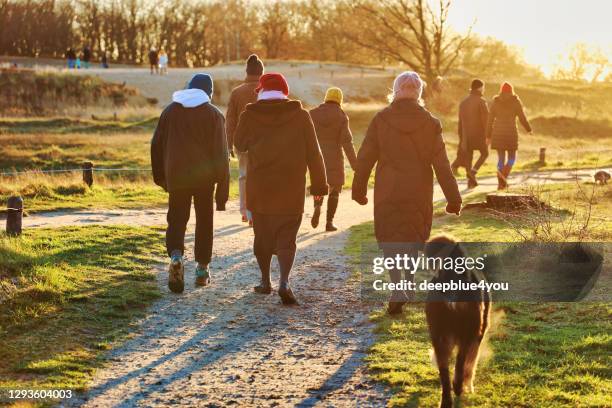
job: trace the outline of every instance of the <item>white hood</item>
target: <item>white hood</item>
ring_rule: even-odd
[[[199,89],[183,89],[185,90],[180,90],[173,93],[172,101],[182,105],[186,108],[191,108],[199,106],[205,103],[210,103],[210,97],[203,90]]]
[[[288,99],[287,95],[280,91],[275,90],[271,90],[267,91],[262,90],[258,93],[257,98],[257,100],[271,100]]]

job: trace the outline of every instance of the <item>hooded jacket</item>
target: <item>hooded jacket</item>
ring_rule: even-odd
[[[413,100],[401,99],[395,101],[376,114],[369,126],[363,143],[358,154],[356,170],[352,187],[353,198],[360,199],[366,196],[369,178],[373,167],[376,165],[374,196],[374,216],[376,237],[379,242],[409,243],[426,241],[430,234],[433,212],[433,175],[434,171],[448,203],[459,204],[462,200],[447,157],[440,121]]]
[[[458,133],[461,144],[461,149],[465,151],[472,150],[482,150],[486,149],[486,132],[488,117],[488,109],[486,100],[483,97],[481,92],[477,90],[472,90],[468,96],[462,101],[459,107],[458,129]]]
[[[494,98],[491,107],[488,118],[487,131],[487,138],[491,139],[491,148],[498,150],[518,150],[518,130],[516,122],[517,117],[525,129],[529,132],[532,130],[524,112],[522,104],[519,98],[515,95],[508,93],[502,93]]]
[[[356,155],[353,143],[352,134],[349,127],[349,119],[338,103],[330,102],[326,102],[311,110],[310,114],[316,130],[317,137],[324,159],[326,170],[327,181],[330,186],[343,186],[345,178],[344,160],[342,150],[343,149],[352,168],[356,166]]]
[[[247,208],[254,213],[273,215],[295,215],[302,214],[304,209],[306,181],[306,171],[309,170],[311,186],[310,190],[312,195],[326,195],[328,190],[323,159],[310,115],[297,100],[262,100],[248,105],[240,117],[234,140],[237,150],[248,154],[247,180],[246,184],[247,196]]]
[[[229,188],[229,161],[223,115],[210,101],[209,95],[199,89],[186,89],[174,93],[172,103],[162,112],[151,143],[151,159],[155,183],[170,192],[183,189],[197,189],[212,184],[218,184],[215,197],[218,209],[223,209],[228,198]]]
[[[247,104],[256,102],[257,98],[257,94],[255,92],[259,79],[259,75],[248,75],[243,83],[232,90],[229,100],[226,116],[226,130],[228,142],[228,148],[233,150],[235,132],[239,119],[240,115],[245,109]]]

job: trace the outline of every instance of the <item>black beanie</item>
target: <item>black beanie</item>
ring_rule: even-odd
[[[246,65],[246,71],[248,75],[256,75],[260,76],[263,74],[264,68],[263,62],[262,62],[256,54],[253,54],[248,57]]]
[[[482,80],[478,79],[474,79],[471,84],[471,90],[475,90],[483,87],[484,86],[484,82]]]

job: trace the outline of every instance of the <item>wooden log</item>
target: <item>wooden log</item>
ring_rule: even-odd
[[[91,162],[84,162],[83,165],[83,180],[90,188],[93,184],[93,163]]]
[[[22,232],[23,203],[23,199],[19,196],[12,196],[8,198],[7,206],[7,210],[6,231],[8,235],[19,236]]]
[[[539,162],[542,166],[543,165],[546,163],[546,149],[545,147],[541,147],[539,153]]]

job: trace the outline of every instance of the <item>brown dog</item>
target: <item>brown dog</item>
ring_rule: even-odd
[[[472,392],[474,375],[477,363],[481,341],[488,327],[491,301],[489,293],[479,289],[471,291],[429,291],[425,310],[431,339],[439,372],[442,392],[441,408],[447,408],[452,407],[453,401],[452,397],[449,367],[449,360],[454,349],[458,348],[452,388],[457,396],[461,395],[463,391]],[[466,256],[463,248],[450,237],[441,236],[430,239],[425,248],[425,256],[431,258],[439,257],[444,258],[457,258]],[[474,271],[466,271],[462,274],[457,274],[453,269],[441,269],[431,282],[480,282]]]
[[[596,184],[605,185],[610,180],[611,176],[607,171],[601,170],[594,174],[594,179]]]

